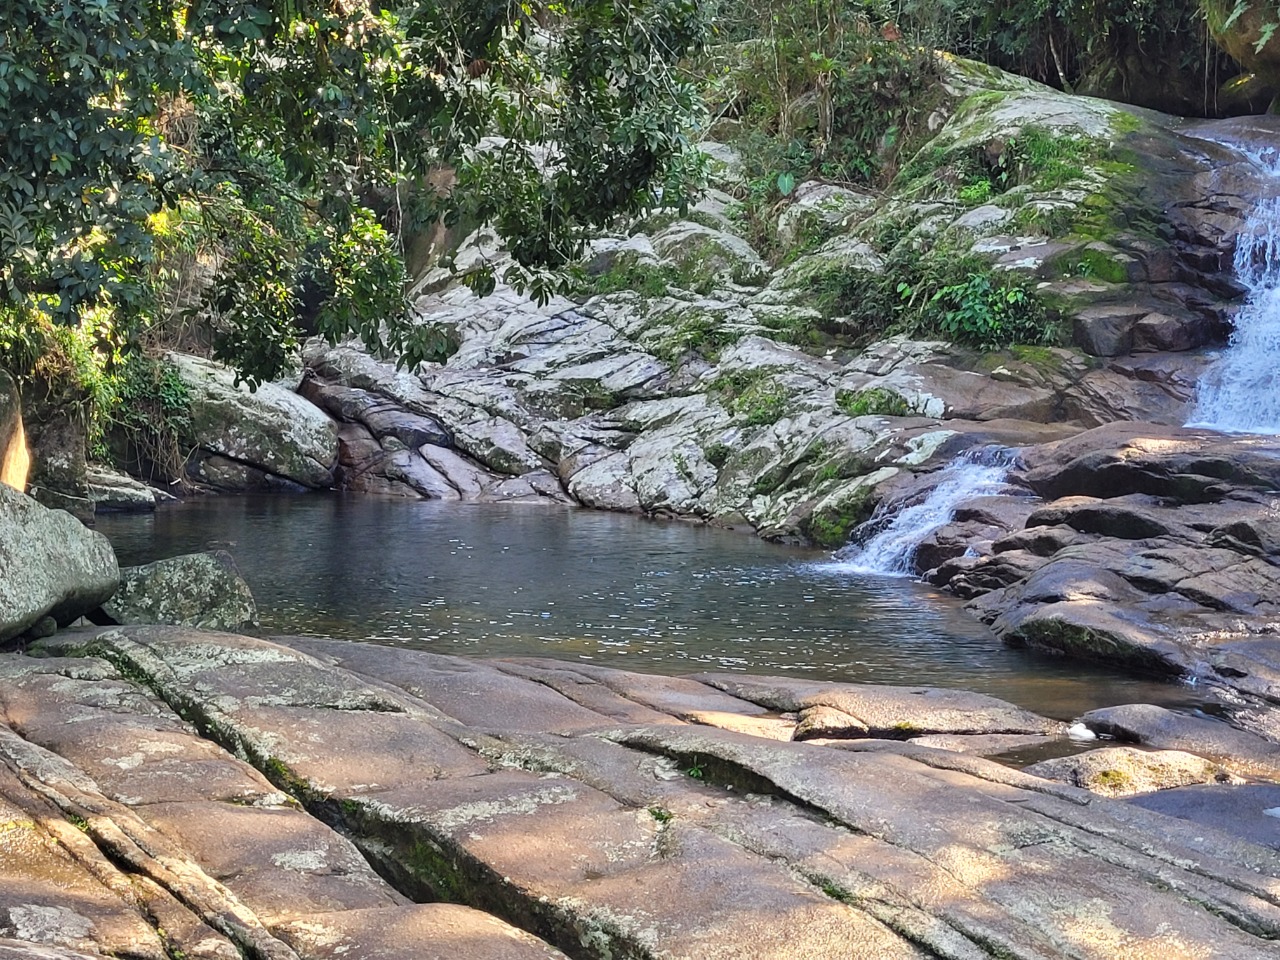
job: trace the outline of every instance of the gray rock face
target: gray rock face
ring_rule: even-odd
[[[102,622],[116,624],[165,624],[233,631],[257,625],[257,608],[249,587],[239,572],[230,554],[223,550],[164,559],[147,565],[121,568],[119,588],[101,607]]]
[[[789,246],[797,244],[808,235],[822,236],[848,227],[850,221],[859,215],[869,213],[878,203],[874,197],[835,185],[806,180],[795,188],[790,204],[779,217],[777,227],[779,241]]]
[[[63,390],[52,388],[42,380],[34,380],[24,387],[23,423],[30,456],[26,488],[29,495],[48,507],[65,510],[85,522],[92,522],[93,506],[89,498],[86,474],[87,465],[86,416],[83,397],[65,396]]]
[[[165,357],[177,370],[189,392],[191,402],[190,435],[182,439],[198,450],[193,462],[197,480],[201,463],[215,456],[241,468],[209,470],[203,478],[217,487],[236,489],[262,481],[259,477],[274,477],[309,488],[325,488],[332,484],[338,457],[337,427],[324,413],[298,395],[275,384],[264,383],[254,392],[244,384],[236,387],[234,372],[220,365],[197,357],[171,353]]]
[[[115,555],[105,537],[89,529],[66,512],[47,508],[7,486],[0,483],[0,642],[19,635],[49,616],[62,627],[99,605],[114,593],[120,580]]]
[[[934,536],[951,556],[929,573],[929,580],[969,600],[971,609],[1008,643],[1231,687],[1245,700],[1228,708],[1238,721],[1274,738],[1280,730],[1270,708],[1280,691],[1280,647],[1274,623],[1280,608],[1280,556],[1277,552],[1277,490],[1280,486],[1280,444],[1274,438],[1225,436],[1211,432],[1140,423],[1114,423],[1053,443],[1023,449],[1020,480],[1046,500],[1024,515],[1024,526],[991,538],[983,527],[952,522]]]
[[[1173,817],[1221,829],[1249,842],[1280,850],[1280,835],[1275,822],[1280,813],[1280,785],[1268,783],[1254,783],[1234,786],[1190,786],[1137,796],[1128,801],[1135,805]]]
[[[892,739],[907,739],[928,734],[972,735],[999,734],[1062,735],[1064,726],[990,696],[960,691],[880,685],[826,683],[772,678],[749,678],[725,674],[700,674],[694,678],[734,696],[780,712],[799,712],[800,719],[793,739],[872,737]]]

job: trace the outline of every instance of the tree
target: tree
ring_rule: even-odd
[[[538,8],[512,0],[441,0],[393,5],[336,0],[233,2],[154,0],[0,0],[0,291],[10,325],[53,321],[75,327],[108,308],[115,322],[97,325],[102,348],[113,351],[173,304],[165,267],[181,250],[212,265],[213,278],[201,286],[199,303],[217,326],[216,350],[254,381],[277,373],[306,322],[332,339],[352,332],[413,362],[431,353],[403,314],[403,237],[416,223],[442,217],[492,222],[507,241],[522,280],[543,295],[553,282],[547,274],[575,258],[588,231],[688,183],[684,133],[698,99],[676,67],[705,41],[708,20],[698,0],[565,0]],[[451,169],[456,187],[439,193],[424,186],[439,169]]]

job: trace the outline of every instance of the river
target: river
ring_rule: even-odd
[[[1135,701],[1187,707],[1199,699],[1188,688],[1121,675],[1109,669],[1008,649],[954,599],[908,579],[860,575],[812,550],[775,546],[739,532],[563,507],[399,501],[329,494],[202,498],[162,508],[153,515],[101,515],[96,526],[111,539],[124,566],[201,550],[224,548],[234,556],[259,603],[263,634],[307,634],[384,643],[467,656],[543,656],[667,674],[722,670],[804,676],[820,679],[958,687],[989,693],[1063,720],[1098,706]]]

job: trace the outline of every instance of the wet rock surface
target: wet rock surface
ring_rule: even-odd
[[[1242,699],[1257,714],[1251,722],[1264,734],[1274,736],[1273,706],[1280,701],[1280,608],[1280,555],[1276,550],[1280,499],[1280,441],[1270,437],[1226,436],[1206,431],[1137,423],[1114,423],[1057,442],[1024,448],[1013,481],[1040,495],[1019,525],[1006,519],[1003,535],[954,523],[925,542],[920,553],[922,574],[934,542],[949,531],[951,555],[966,552],[927,571],[928,579],[970,601],[969,607],[1008,643],[1185,678]]]
[[[802,721],[778,707],[833,704],[880,731],[895,717],[912,717],[920,728],[948,726],[938,692],[869,687],[724,677],[667,678],[540,660],[477,661],[362,644],[292,638],[268,641],[169,626],[60,633],[34,656],[0,657],[0,795],[41,830],[71,837],[85,876],[53,895],[25,877],[35,861],[1,859],[0,937],[54,951],[107,955],[129,931],[135,956],[164,955],[156,924],[131,893],[143,887],[174,914],[163,926],[189,956],[230,959],[235,947],[266,957],[647,958],[1020,958],[1275,958],[1280,926],[1280,852],[1207,824],[1105,799],[972,756],[889,738],[841,739],[835,747],[780,739]],[[967,708],[998,716],[1015,708],[984,697]]]

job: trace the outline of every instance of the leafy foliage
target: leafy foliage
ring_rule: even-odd
[[[738,119],[744,129],[737,142],[750,184],[741,217],[759,247],[776,252],[772,211],[802,179],[818,178],[862,185],[882,185],[893,177],[899,157],[924,129],[923,120],[931,107],[937,74],[931,50],[904,40],[892,22],[890,5],[876,0],[767,0],[763,4],[734,1],[722,6],[718,24],[728,38],[744,38],[732,48],[737,59],[726,66],[719,115]]]
[[[905,28],[932,39],[936,45],[1070,91],[1109,97],[1176,112],[1214,115],[1231,106],[1219,98],[1218,87],[1241,71],[1228,56],[1216,48],[1207,36],[1202,0],[902,0],[899,17]],[[1277,10],[1274,0],[1213,0],[1212,5],[1226,4],[1249,9]]]
[[[990,274],[974,272],[961,282],[946,285],[934,293],[923,313],[933,318],[937,328],[952,340],[991,350],[1013,343],[1035,342],[1043,337],[1046,324],[1043,314],[1026,288],[1019,283],[994,281]],[[900,291],[905,297],[914,292],[904,286]]]
[[[737,372],[721,375],[710,386],[711,391],[719,396],[727,408],[750,426],[763,426],[775,423],[784,415],[790,395],[786,388],[774,379],[767,371],[758,370],[747,372]]]
[[[114,401],[98,420],[97,447],[91,452],[101,460],[120,459],[127,463],[134,472],[153,480],[182,477],[188,451],[182,447],[182,437],[189,435],[190,415],[190,396],[185,383],[172,365],[138,353],[126,357],[114,377]],[[113,443],[118,449],[116,456],[108,449]]]
[[[909,416],[913,412],[909,404],[900,394],[886,388],[876,387],[855,392],[842,391],[837,394],[837,405],[843,412],[852,417],[856,417],[872,415],[900,417]]]
[[[301,0],[176,1],[172,0],[8,0],[0,42],[0,288],[11,319],[38,310],[69,326],[82,326],[86,311],[108,308],[116,321],[107,338],[135,340],[179,310],[213,324],[217,354],[238,364],[251,383],[277,373],[306,326],[331,338],[352,333],[413,363],[433,355],[437,346],[405,323],[403,248],[405,234],[424,220],[493,222],[518,264],[513,279],[546,296],[559,280],[546,272],[573,260],[589,230],[654,203],[659,192],[677,201],[698,169],[682,156],[686,124],[698,100],[675,66],[706,39],[707,18],[696,0],[566,0],[543,10],[503,0],[355,4]],[[174,296],[163,256],[177,248],[210,276],[186,297]],[[482,287],[494,279],[482,270],[474,280]]]
[[[899,243],[888,254],[882,271],[839,271],[814,278],[816,302],[834,329],[864,343],[891,333],[904,333],[917,338],[945,339],[988,351],[1013,344],[1054,344],[1062,335],[1025,277],[995,268],[984,258],[943,243],[921,251],[908,241]]]

